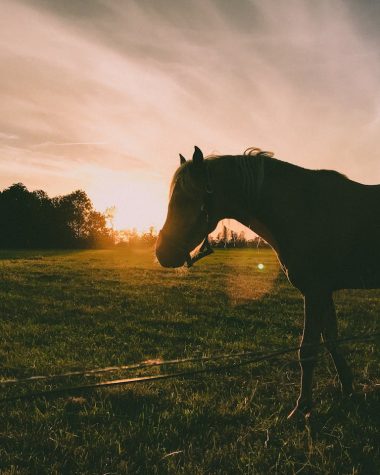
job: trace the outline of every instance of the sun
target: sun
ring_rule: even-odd
[[[111,207],[115,207],[113,226],[115,230],[135,229],[140,233],[146,231],[152,226],[157,230],[161,228],[165,219],[167,208],[167,192],[166,188],[162,182],[154,177],[145,176],[140,174],[109,172],[93,181],[89,191],[89,195],[93,202],[96,209],[102,212]]]

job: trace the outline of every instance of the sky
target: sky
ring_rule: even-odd
[[[239,154],[252,145],[274,152],[276,157],[305,167],[337,169],[352,179],[369,184],[380,183],[380,3],[375,0],[286,0],[137,0],[0,0],[0,189],[22,181],[30,190],[43,189],[51,196],[68,193],[76,189],[85,189],[99,211],[116,205],[115,227],[145,229],[152,225],[159,229],[165,219],[170,178],[179,164],[178,153],[190,158],[195,144],[206,153]]]

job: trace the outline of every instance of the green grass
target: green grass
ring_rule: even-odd
[[[274,473],[327,474],[379,474],[380,378],[379,352],[373,343],[346,345],[345,349],[355,374],[357,395],[351,400],[341,399],[331,360],[322,352],[315,376],[314,392],[315,406],[313,420],[307,425],[285,419],[298,396],[299,370],[295,354],[228,372],[89,392],[82,395],[2,403],[0,422],[0,474],[260,474]],[[303,322],[301,296],[281,274],[274,254],[268,250],[236,250],[220,251],[200,262],[187,273],[163,269],[153,262],[153,253],[106,250],[73,252],[0,252],[0,378],[5,379],[138,362],[142,360],[216,354],[249,350],[266,351],[298,344]],[[341,291],[336,297],[341,337],[379,331],[380,291]],[[157,368],[85,378],[73,377],[59,384],[75,385],[104,379],[164,373],[176,368]],[[0,386],[0,398],[60,386],[35,382],[31,385]],[[264,271],[257,268],[259,262],[265,263]]]

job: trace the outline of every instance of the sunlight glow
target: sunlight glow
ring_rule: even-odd
[[[228,289],[229,300],[232,305],[241,305],[242,302],[256,300],[260,299],[271,291],[275,285],[279,270],[279,268],[274,272],[263,272],[258,280],[256,274],[249,271],[247,265],[247,259],[244,252],[243,254],[238,252],[232,257],[235,267],[231,266],[226,277],[226,287]],[[257,255],[263,251],[251,249],[250,253],[252,257],[251,263],[254,264],[256,259],[260,256]],[[261,263],[254,265],[261,270],[265,268],[264,264]],[[264,251],[269,256],[271,255],[271,251]],[[235,270],[239,268],[239,272]],[[261,268],[258,266],[264,266]]]
[[[139,233],[147,231],[152,225],[157,231],[161,228],[165,218],[167,207],[167,187],[164,180],[159,181],[155,176],[148,177],[141,172],[135,172],[113,171],[100,168],[96,169],[92,167],[88,171],[88,175],[91,176],[89,187],[88,185],[89,195],[94,203],[96,208],[103,211],[110,207],[115,206],[115,211],[113,223],[113,227],[117,230],[130,229],[136,229]]]

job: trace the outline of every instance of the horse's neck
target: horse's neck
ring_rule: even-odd
[[[222,200],[224,209],[221,213],[222,217],[234,218],[250,228],[268,242],[277,250],[284,235],[283,228],[291,226],[291,214],[297,206],[297,200],[294,194],[294,179],[298,180],[296,176],[302,169],[293,165],[262,155],[248,156],[231,157],[231,161],[226,161],[225,178],[224,184],[225,190]]]
[[[264,180],[264,158],[252,156],[221,156],[208,162],[213,180],[215,189],[214,198],[214,209],[218,219],[231,218],[235,219],[245,224],[249,218],[253,216],[253,209],[258,202]]]
[[[248,213],[253,215],[259,203],[262,188],[264,179],[264,165],[265,157],[261,155],[252,156],[246,155],[235,157],[235,163],[239,179],[240,177],[241,187],[242,199],[246,204]]]
[[[305,227],[311,218],[309,209],[313,202],[314,198],[313,194],[314,178],[313,172],[289,163],[278,160],[267,160],[265,164],[264,181],[257,210],[251,221],[253,230],[261,235],[259,227],[255,229],[257,223],[262,226],[267,235],[262,237],[266,240],[277,250],[290,247],[295,244],[300,243],[301,236],[305,233]]]
[[[262,213],[263,207],[263,196],[264,184],[270,187],[272,163],[274,159],[259,154],[255,156],[245,156],[237,157],[236,164],[241,183],[242,202],[244,203],[245,211],[242,213],[243,219],[242,223],[251,228],[257,234],[270,244],[274,249],[278,250],[279,246],[278,241],[272,230],[266,216]]]

